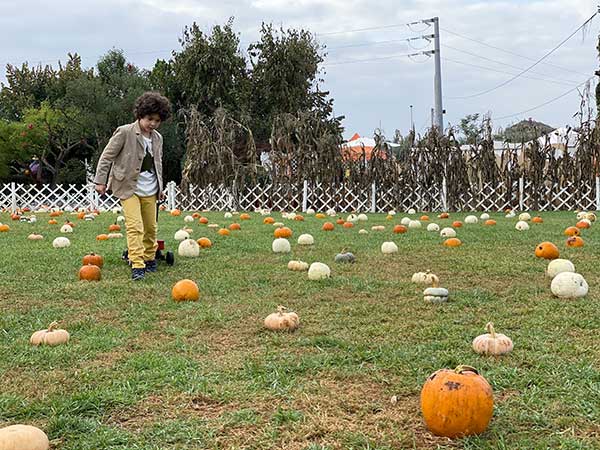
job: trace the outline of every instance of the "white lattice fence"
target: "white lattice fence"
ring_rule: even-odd
[[[191,185],[187,193],[183,191],[173,183],[169,183],[167,187],[169,196],[174,204],[170,207],[188,211],[217,210],[230,210],[235,209],[235,197],[231,188],[222,184],[215,186],[211,185],[201,188]]]
[[[311,208],[320,211],[325,211],[331,208],[339,212],[362,211],[371,211],[372,205],[372,192],[371,188],[366,188],[352,187],[345,185],[340,185],[336,186],[319,183],[308,186],[307,199],[307,208]]]

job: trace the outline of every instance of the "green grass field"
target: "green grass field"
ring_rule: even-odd
[[[120,449],[397,449],[420,448],[513,449],[600,449],[600,273],[599,224],[583,232],[585,248],[566,249],[563,229],[576,222],[574,213],[542,213],[544,224],[532,224],[528,233],[514,230],[515,220],[494,213],[498,226],[470,225],[457,230],[464,246],[445,249],[438,234],[416,229],[397,236],[390,231],[403,215],[390,222],[382,215],[370,215],[364,228],[383,223],[387,231],[358,235],[358,228],[321,232],[322,220],[307,216],[304,222],[284,221],[294,230],[291,255],[272,254],[273,229],[256,213],[228,238],[195,222],[193,237],[208,236],[214,244],[197,259],[177,259],[174,267],[162,266],[141,283],[130,282],[130,270],[120,258],[125,239],[96,242],[95,235],[105,232],[116,216],[105,212],[93,222],[77,221],[69,249],[53,249],[51,244],[61,225],[47,225],[48,216],[40,213],[36,224],[12,222],[5,212],[0,221],[11,226],[9,233],[0,233],[0,427],[20,422],[41,427],[50,437],[53,449],[77,450]],[[419,404],[420,389],[428,375],[440,368],[453,368],[461,363],[477,367],[494,388],[495,412],[486,434],[454,441],[430,435],[423,424]],[[590,284],[590,293],[582,300],[553,299],[544,272],[547,263],[534,257],[536,243],[552,240]],[[514,352],[502,358],[480,357],[471,350],[471,339],[482,333],[488,320],[515,341]],[[443,305],[425,304],[421,287],[410,283],[412,273],[428,269],[437,273],[452,299]],[[302,323],[295,333],[271,333],[263,329],[262,322],[280,303],[298,312]],[[30,347],[29,336],[55,319],[71,333],[71,341],[63,347]],[[306,274],[286,270],[289,259],[326,262],[332,269],[331,280],[309,281]],[[91,250],[104,256],[105,264],[99,284],[77,281],[82,256]],[[177,304],[170,299],[171,286],[182,277],[196,280],[202,292],[200,302]],[[177,250],[173,235],[185,222],[162,212],[159,221],[159,237],[166,240],[166,249]],[[355,265],[334,264],[334,255],[346,246],[358,257]],[[316,238],[313,248],[297,247],[296,238],[307,231]],[[393,239],[401,250],[395,255],[381,255],[380,244]],[[228,224],[221,213],[206,213],[211,222]],[[34,230],[44,235],[44,241],[27,241],[26,236]],[[436,220],[441,226],[466,215],[454,213],[449,220]]]

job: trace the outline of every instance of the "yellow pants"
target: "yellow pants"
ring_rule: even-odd
[[[158,246],[157,241],[156,202],[157,198],[156,195],[145,197],[139,197],[134,194],[132,197],[121,201],[125,220],[128,251],[128,256],[133,268],[145,268],[145,261],[154,260],[156,251]]]

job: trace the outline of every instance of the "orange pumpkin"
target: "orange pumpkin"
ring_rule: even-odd
[[[430,220],[429,216],[425,215],[421,216],[420,220],[423,221],[428,221]]]
[[[302,215],[298,214],[294,217],[295,222],[296,221],[304,221],[304,217]]]
[[[59,224],[58,223],[55,219],[51,219],[48,222],[48,224],[53,225]]]
[[[229,229],[233,231],[234,230],[241,230],[241,228],[240,224],[236,223],[233,223],[229,225]]]
[[[536,216],[532,218],[532,222],[535,223],[543,223],[543,219],[540,216]]]
[[[535,252],[535,257],[542,258],[551,260],[559,258],[559,251],[555,244],[548,242],[542,242],[536,247]]]
[[[280,227],[274,230],[274,237],[279,238],[288,238],[292,236],[292,231],[290,228],[286,227]]]
[[[323,219],[327,217],[324,213],[317,213],[315,216],[315,218],[319,219]]]
[[[322,230],[325,231],[333,231],[334,229],[334,224],[330,222],[325,222],[322,227]]]
[[[78,275],[80,280],[91,281],[99,281],[101,278],[101,271],[99,267],[92,264],[88,264],[81,267]]]
[[[121,226],[116,223],[110,225],[108,231],[111,232],[117,232],[121,231]]]
[[[454,370],[444,369],[434,372],[426,381],[421,392],[421,410],[428,429],[434,434],[451,438],[459,437],[482,433],[486,430],[493,414],[493,392],[487,380],[478,373],[476,369],[466,366],[459,366]]]
[[[394,225],[393,231],[394,233],[399,234],[406,233],[408,230],[406,226],[402,225],[396,225],[395,227]]]
[[[193,281],[188,279],[184,279],[179,281],[173,286],[172,291],[172,296],[173,300],[178,301],[197,301],[199,298],[199,290],[197,284]]]
[[[445,246],[448,247],[458,247],[462,245],[462,242],[457,238],[448,238],[444,243]]]
[[[63,214],[62,213],[61,211],[54,211],[50,212],[49,216],[52,217],[58,217]]]
[[[212,242],[208,238],[204,237],[202,237],[198,239],[197,242],[202,248],[209,248],[212,246]]]
[[[438,215],[440,216],[437,216],[441,219],[447,219],[449,218],[449,214],[446,212],[444,212]]]
[[[242,220],[250,220],[251,217],[250,216],[248,213],[243,213],[239,215],[241,221]]]
[[[452,226],[455,228],[459,228],[463,226],[461,225],[463,225],[461,221],[454,221],[452,224]]]
[[[0,224],[0,232],[7,232],[11,229],[10,228],[8,225],[4,224]]]
[[[209,221],[208,218],[204,217],[201,217],[198,219],[199,223],[204,224],[208,224]]]
[[[588,222],[581,220],[583,221],[579,221],[576,225],[577,228],[581,229],[585,229],[590,228],[590,226]]]
[[[218,234],[222,236],[226,236],[230,235],[230,231],[229,230],[225,228],[222,228],[218,230]]]
[[[10,214],[12,215],[10,216],[13,221],[17,221],[21,219],[19,218],[22,217],[18,214],[12,213],[14,214]]]
[[[344,222],[343,224],[343,228],[351,228],[355,225],[351,222]]]
[[[492,219],[489,219],[485,221],[484,224],[488,226],[492,226],[496,225],[496,221]]]
[[[198,219],[200,218],[200,214],[197,212],[196,212],[192,214],[192,218],[194,219]]]
[[[79,212],[77,215],[77,216],[79,220],[83,220],[85,217],[85,212]]]
[[[584,245],[584,240],[579,236],[572,236],[567,239],[566,243],[567,247],[583,247]]]
[[[94,253],[89,253],[83,257],[83,261],[82,262],[85,267],[89,264],[90,264],[94,265],[100,268],[102,268],[104,263],[102,255],[98,255]]]
[[[101,235],[97,235],[96,240],[101,241],[105,241],[109,239],[108,235],[106,234],[99,234]]]
[[[338,218],[336,221],[337,224],[339,225],[343,225],[345,222],[345,220],[341,218]]]
[[[580,234],[580,229],[574,226],[569,226],[571,227],[566,228],[564,232],[565,235],[568,236],[579,236]]]
[[[271,224],[275,223],[275,219],[272,217],[266,217],[265,219],[264,217],[263,223],[266,224]]]
[[[170,214],[172,215],[170,216],[179,216],[181,215],[181,211],[178,209],[173,209]]]

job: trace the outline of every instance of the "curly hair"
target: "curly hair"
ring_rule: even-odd
[[[158,92],[146,92],[136,99],[134,106],[134,114],[136,119],[140,119],[148,115],[157,114],[160,116],[161,121],[167,120],[171,114],[171,104],[169,100]]]

